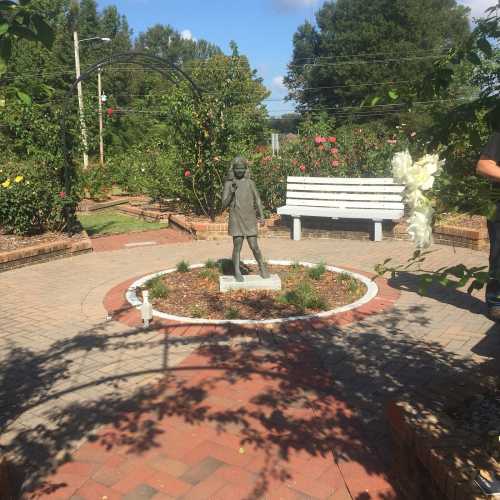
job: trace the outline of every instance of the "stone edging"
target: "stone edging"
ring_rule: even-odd
[[[92,244],[90,239],[85,231],[83,231],[83,237],[75,241],[68,239],[46,243],[42,244],[18,249],[6,252],[0,253],[0,272],[22,267],[33,264],[84,253],[92,252]]]
[[[368,316],[380,313],[392,307],[400,295],[399,291],[389,286],[387,280],[377,277],[376,283],[378,288],[378,294],[368,302],[355,309],[349,310],[327,317],[321,318],[315,317],[302,320],[295,320],[282,324],[262,323],[258,326],[270,327],[281,327],[292,328],[296,325],[308,325],[312,328],[319,329],[334,326],[342,326],[362,320]],[[144,276],[139,276],[120,283],[111,289],[104,298],[103,305],[108,313],[108,318],[133,327],[140,327],[142,323],[139,310],[127,302],[126,293],[132,284]],[[152,327],[182,327],[183,331],[198,331],[200,327],[210,328],[225,327],[254,327],[257,325],[233,325],[225,323],[225,325],[214,325],[207,322],[199,323],[192,322],[188,323],[159,318],[153,318]],[[350,268],[342,267],[372,280],[376,275]]]
[[[163,222],[168,225],[171,215],[169,212],[161,212],[154,210],[150,210],[144,209],[139,206],[135,206],[126,204],[118,207],[118,211],[126,214],[134,216],[139,217],[147,221],[158,222]]]

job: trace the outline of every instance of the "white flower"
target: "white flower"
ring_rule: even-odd
[[[428,248],[432,242],[432,224],[431,226],[433,210],[429,205],[418,209],[411,215],[408,228],[408,233],[418,249]]]
[[[406,184],[407,180],[407,175],[409,170],[413,163],[411,156],[408,150],[403,152],[399,152],[394,155],[392,162],[392,166],[393,176],[396,182]]]

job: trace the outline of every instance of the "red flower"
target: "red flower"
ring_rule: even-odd
[[[340,163],[338,160],[332,160],[331,164],[333,168],[334,167],[338,167]]]
[[[321,144],[327,141],[326,140],[325,138],[320,136],[316,136],[314,140],[316,144]]]
[[[332,137],[334,136],[328,138],[328,142],[332,143],[336,143],[337,140],[336,137]]]
[[[305,172],[306,168],[304,164],[301,164],[299,168],[301,172]]]
[[[108,108],[107,111],[108,117],[110,117],[111,118],[113,114],[114,111],[113,108]]]
[[[292,165],[296,166],[298,162],[297,160],[293,159],[291,161]]]
[[[64,198],[66,197],[66,193],[64,191],[60,191],[62,192],[59,192],[59,196],[60,198]]]
[[[338,154],[338,149],[336,148],[332,148],[331,150],[331,154],[336,155]]]
[[[184,177],[189,177],[191,176],[191,172],[188,170],[187,169],[184,173]]]

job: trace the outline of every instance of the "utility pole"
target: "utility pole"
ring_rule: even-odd
[[[80,80],[77,85],[78,97],[79,110],[81,130],[82,143],[83,147],[84,169],[87,169],[88,165],[88,155],[87,151],[88,149],[87,134],[85,122],[84,117],[84,108],[83,99],[82,84]],[[74,42],[75,62],[76,78],[79,79],[80,77],[80,69],[79,46],[78,33],[74,30]]]
[[[102,103],[102,89],[101,70],[101,66],[98,69],[98,91],[99,113],[99,142],[100,160],[100,164],[102,168],[104,165],[104,153],[103,130],[103,126]]]

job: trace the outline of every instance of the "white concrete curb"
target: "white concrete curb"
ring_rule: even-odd
[[[241,325],[264,324],[278,324],[291,321],[316,319],[325,318],[348,311],[355,309],[371,301],[378,293],[378,287],[372,280],[360,274],[332,266],[326,266],[327,270],[332,272],[348,274],[366,285],[367,291],[364,296],[351,304],[315,314],[274,319],[254,320],[215,320],[199,318],[193,318],[177,316],[162,312],[153,309],[153,316],[164,319],[180,322],[199,324],[218,325],[238,324]],[[137,295],[136,290],[150,280],[156,277],[171,273],[176,272],[175,268],[148,275],[134,282],[128,289],[126,293],[126,298],[129,303],[136,308],[140,308],[142,304]],[[288,266],[293,264],[294,262],[286,260],[269,260],[267,264]],[[316,264],[305,262],[297,262],[304,267],[314,267]],[[195,264],[190,266],[190,269],[205,267],[204,264]],[[244,260],[244,264],[256,264],[255,260]]]

